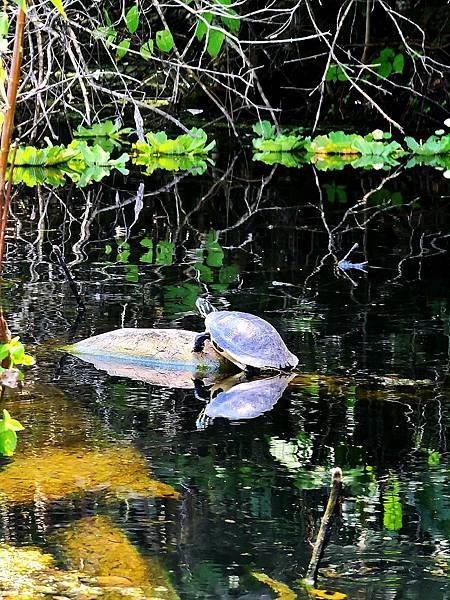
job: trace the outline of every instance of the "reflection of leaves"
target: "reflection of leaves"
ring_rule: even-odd
[[[233,264],[221,268],[219,272],[219,282],[224,284],[228,284],[233,282],[237,280],[239,276],[239,269],[237,265]]]
[[[398,481],[393,477],[389,483],[385,491],[383,505],[384,509],[383,522],[385,528],[389,530],[396,531],[400,530],[402,527],[402,518],[403,512],[399,493],[400,487]]]
[[[195,309],[195,303],[200,293],[200,286],[190,283],[185,283],[181,285],[174,285],[166,286],[164,290],[165,306],[165,311],[169,316],[176,315],[181,312],[187,312]]]
[[[258,138],[253,138],[253,147],[260,152],[280,153],[291,152],[299,149],[304,146],[304,140],[294,135],[283,135],[281,134],[272,139]]]
[[[173,261],[174,245],[172,242],[166,241],[159,241],[156,246],[156,265],[171,265]]]
[[[151,264],[153,261],[153,242],[154,241],[149,238],[144,238],[139,242],[142,247],[147,248],[147,252],[142,255],[139,260],[143,263]]]
[[[305,160],[302,156],[295,154],[287,152],[258,152],[253,155],[253,160],[263,162],[269,165],[279,164],[289,168],[293,168],[298,167],[304,164]]]

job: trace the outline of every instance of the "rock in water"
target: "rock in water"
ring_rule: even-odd
[[[134,370],[141,368],[169,371],[183,371],[191,373],[213,373],[229,369],[230,363],[216,352],[210,343],[206,342],[202,353],[193,353],[194,342],[197,332],[177,329],[151,329],[123,328],[87,338],[63,349],[107,371],[108,362],[114,363],[115,374],[119,374],[117,370],[120,363],[133,364]]]

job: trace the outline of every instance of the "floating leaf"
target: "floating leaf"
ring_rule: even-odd
[[[139,17],[138,6],[134,4],[127,12],[125,16],[126,25],[128,30],[131,34],[135,33],[139,25]]]
[[[174,45],[174,40],[172,34],[169,30],[165,29],[156,33],[156,44],[162,52],[169,52],[173,49]]]

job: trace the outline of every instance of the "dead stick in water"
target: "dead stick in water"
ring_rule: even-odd
[[[332,478],[330,495],[328,501],[324,515],[323,515],[320,527],[309,564],[306,575],[304,580],[307,586],[316,586],[317,574],[324,551],[329,539],[330,529],[333,523],[337,503],[342,491],[342,472],[340,468],[336,468],[332,470]]]

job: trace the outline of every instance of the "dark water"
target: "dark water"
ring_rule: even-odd
[[[448,598],[450,553],[449,423],[449,185],[440,172],[431,170],[316,173],[310,166],[297,171],[253,165],[241,154],[199,178],[161,175],[146,179],[142,202],[135,197],[141,181],[138,175],[87,189],[23,191],[13,206],[15,221],[10,225],[3,306],[11,330],[29,344],[39,363],[27,373],[28,394],[47,398],[36,418],[24,411],[19,415],[27,428],[20,436],[16,458],[27,446],[68,446],[76,438],[88,450],[99,438],[132,446],[144,455],[154,477],[181,491],[181,499],[136,499],[109,504],[99,491],[54,502],[19,505],[2,504],[0,540],[55,551],[54,533],[83,516],[107,513],[146,558],[158,557],[181,598],[270,598],[276,595],[250,574],[261,571],[296,590],[299,598],[308,597],[295,583],[304,576],[327,497],[331,467],[341,466],[346,486],[340,523],[335,527],[320,570],[319,586],[363,599]],[[216,306],[253,312],[272,322],[300,359],[299,370],[307,374],[302,385],[289,386],[272,409],[251,420],[232,421],[218,417],[202,430],[195,425],[205,403],[190,389],[159,386],[107,374],[73,357],[62,358],[54,346],[123,326],[202,329],[202,321],[195,311],[195,298],[207,292]],[[87,307],[78,322],[75,300],[51,251],[57,243],[69,263]],[[58,393],[72,406],[72,423],[61,424],[50,406]],[[347,259],[357,264],[368,260],[367,271],[339,269],[338,263],[357,242],[358,246]]]

